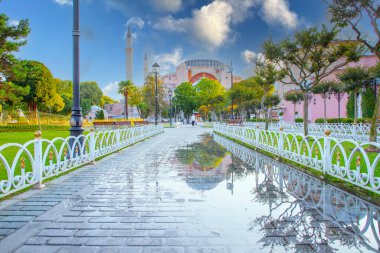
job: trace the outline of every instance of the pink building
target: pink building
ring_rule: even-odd
[[[276,88],[278,95],[282,98],[281,102],[279,106],[281,111],[283,111],[283,121],[290,122],[294,121],[294,105],[290,102],[285,101],[283,98],[284,94],[289,91],[298,89],[298,87],[294,85],[289,85],[277,83]],[[324,111],[323,98],[319,95],[313,94],[313,95],[309,103],[309,121],[313,123],[316,119],[324,117]],[[331,98],[327,100],[327,118],[338,118],[338,103],[337,99],[332,95]],[[376,56],[372,55],[368,56],[363,56],[358,63],[351,63],[347,66],[361,66],[367,68],[371,67],[377,64],[379,61]],[[348,94],[345,94],[341,102],[340,109],[340,116],[343,118],[347,117],[346,106],[348,99]],[[303,102],[296,105],[296,112],[298,112],[298,118],[303,118]],[[345,67],[341,68],[343,69],[339,69],[325,79],[336,79],[336,75],[340,73]],[[272,114],[275,119],[278,115]]]

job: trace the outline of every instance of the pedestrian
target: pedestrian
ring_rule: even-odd
[[[192,114],[191,118],[192,126],[194,126],[195,125],[195,121],[196,119],[194,114]]]

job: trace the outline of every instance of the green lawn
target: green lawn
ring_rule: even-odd
[[[23,144],[35,138],[34,132],[0,132],[0,146],[4,145],[8,143],[14,143]],[[17,153],[20,149],[14,146],[3,149],[0,153],[6,160],[11,167],[11,165]],[[15,171],[15,175],[21,175],[21,158],[25,159],[24,160],[25,166],[25,172],[28,172],[32,170],[31,163],[26,152],[23,152],[17,162],[17,165]],[[42,134],[42,138],[45,139],[52,140],[57,137],[65,138],[69,136],[69,131],[44,131]],[[8,179],[6,168],[3,161],[0,160],[0,180]],[[33,156],[34,152],[34,144],[30,144],[27,149]],[[62,145],[62,141],[57,141],[54,145],[58,148]],[[43,145],[43,153],[46,149],[48,144],[45,142]],[[53,162],[56,163],[56,157],[52,154]]]

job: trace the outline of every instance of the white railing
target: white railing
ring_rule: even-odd
[[[306,211],[303,215],[297,215],[303,211],[312,209],[324,216],[329,218],[332,227],[341,227],[358,237],[352,239],[358,240],[371,251],[377,251],[380,246],[380,208],[363,200],[302,172],[294,169],[287,165],[224,138],[216,135],[214,140],[240,159],[251,166],[246,168],[246,173],[255,174],[255,186],[252,191],[254,194],[263,190],[267,194],[269,190],[273,193],[278,193],[276,200],[271,202],[270,213],[275,216],[266,216],[261,225],[273,227],[277,222],[282,229],[283,237],[289,231],[282,226],[289,226],[288,228],[295,232],[299,227],[302,232],[309,231],[308,227],[314,229],[316,225],[315,220],[315,215],[310,213],[313,217],[308,220]],[[288,198],[281,199],[281,193],[286,191],[296,199],[292,201]],[[295,224],[297,219],[301,219],[298,228]],[[296,212],[285,212],[292,209]],[[323,220],[320,225],[327,223]],[[273,186],[268,188],[268,183]],[[307,234],[310,242],[310,234]],[[294,208],[287,208],[292,205]],[[281,213],[279,210],[285,210]],[[280,212],[272,212],[276,210]]]
[[[58,175],[69,170],[84,164],[94,162],[96,158],[106,155],[147,138],[163,132],[163,125],[149,125],[99,132],[92,132],[86,135],[82,135],[78,137],[71,137],[64,138],[58,137],[52,140],[42,139],[40,135],[36,133],[36,138],[23,144],[12,143],[6,144],[0,147],[0,198],[33,185],[42,186],[43,181],[47,179]]]
[[[369,140],[370,124],[360,124],[338,123],[311,123],[308,125],[309,135],[323,136],[326,129],[331,130],[331,136],[340,139],[352,139],[360,142]],[[303,134],[303,123],[278,122],[279,123],[270,123],[268,130],[274,131],[278,131],[282,127],[284,132],[293,133]],[[261,122],[244,122],[244,126],[251,127],[260,127],[264,129],[265,123]],[[380,141],[380,124],[377,128],[378,138],[379,143]]]
[[[330,136],[328,131],[325,136],[316,136],[310,135],[305,137],[301,134],[288,133],[280,130],[276,131],[267,131],[252,127],[247,127],[231,126],[223,124],[214,124],[214,131],[221,134],[235,139],[275,155],[292,161],[298,164],[312,168],[321,172],[343,180],[376,193],[380,193],[380,153],[376,151],[380,150],[380,143],[361,142],[361,143],[348,139],[337,139]],[[375,149],[375,153],[370,151]]]

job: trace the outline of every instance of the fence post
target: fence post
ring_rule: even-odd
[[[327,172],[331,167],[331,153],[330,155],[331,149],[331,141],[329,135],[330,137],[331,131],[327,129],[326,129],[324,133],[325,133],[324,142],[324,150],[322,159],[323,165],[323,174],[326,174]]]
[[[116,134],[115,132],[116,136],[116,145],[117,149],[120,148],[120,130],[119,125],[117,129],[116,130]]]
[[[279,134],[278,147],[279,152],[279,156],[282,157],[284,152],[284,140],[283,131],[283,127],[280,127],[279,130],[280,130]]]
[[[35,132],[34,153],[34,171],[35,175],[34,175],[37,180],[37,183],[32,187],[35,189],[41,189],[45,187],[46,186],[42,183],[43,175],[43,169],[42,152],[42,142],[41,135],[42,135],[41,131],[36,131],[38,132]]]
[[[256,127],[255,134],[255,136],[256,148],[259,143],[260,131],[258,124]]]
[[[91,164],[95,164],[95,133],[93,128],[91,128],[90,139],[90,154]]]

